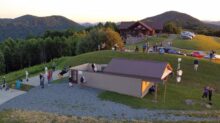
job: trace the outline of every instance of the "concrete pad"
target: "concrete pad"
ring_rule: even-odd
[[[40,79],[38,75],[35,76],[30,78],[29,77],[29,81],[27,83],[24,79],[22,83],[27,85],[36,86],[34,87],[39,86],[40,86]],[[58,70],[54,72],[53,71],[53,76],[52,81],[59,79],[58,76],[58,75],[61,71],[62,70]],[[48,84],[47,78],[45,78],[45,84]],[[65,73],[63,77],[67,77],[68,75],[68,73],[66,73],[66,75]]]
[[[3,90],[0,90],[0,105],[16,97],[25,93],[27,92],[24,91],[17,90],[13,89],[10,89],[7,91],[6,92],[4,88]]]

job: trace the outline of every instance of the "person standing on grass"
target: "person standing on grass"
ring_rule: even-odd
[[[6,83],[5,76],[4,76],[2,81],[2,85],[1,83],[0,88],[1,90],[6,87]]]
[[[25,72],[26,78],[26,82],[30,81],[29,80],[29,74],[27,70]]]
[[[204,86],[203,93],[202,97],[203,99],[208,97],[209,89],[209,87],[207,85],[205,88]]]
[[[137,45],[135,48],[135,52],[139,52],[139,49]]]
[[[211,103],[212,100],[213,88],[209,88],[208,90],[208,94],[209,104],[212,105],[212,101]]]
[[[197,71],[198,71],[199,63],[198,59],[195,59],[194,62],[194,70]]]
[[[209,57],[210,61],[213,59],[214,55],[212,51],[209,53]]]
[[[147,43],[143,44],[143,54],[146,50],[146,46],[147,48],[146,44]]]
[[[53,60],[52,66],[52,70],[55,71],[56,67],[56,65],[54,61]]]
[[[6,79],[4,75],[3,77],[2,88],[5,88],[6,86]]]
[[[146,45],[146,51],[148,54],[148,51],[150,47],[149,42],[147,42]]]
[[[98,45],[98,51],[102,50],[101,49],[101,45],[99,43]]]

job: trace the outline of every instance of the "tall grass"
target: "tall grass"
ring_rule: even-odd
[[[174,41],[173,43],[174,47],[183,48],[183,49],[196,50],[202,50],[206,51],[211,50],[220,50],[220,40],[219,42],[218,38],[209,36],[201,35],[196,35],[196,37],[195,37],[191,40],[186,40],[180,39],[180,38]]]

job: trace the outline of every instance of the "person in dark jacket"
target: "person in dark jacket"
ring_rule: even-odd
[[[41,88],[44,88],[44,75],[42,74],[39,75],[40,80],[40,84]]]
[[[212,101],[211,103],[212,100],[213,88],[209,88],[208,91],[209,104],[212,105]]]
[[[5,88],[6,86],[6,81],[5,76],[3,76],[2,83],[2,88]]]
[[[205,86],[207,87],[204,87],[202,98],[207,98],[208,96],[209,91],[209,87]]]
[[[137,45],[135,48],[135,52],[139,52],[139,47]]]
[[[145,52],[147,47],[146,43],[144,44],[143,45],[143,54]]]

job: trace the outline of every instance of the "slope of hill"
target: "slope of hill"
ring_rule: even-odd
[[[58,66],[56,67],[62,68],[65,66],[74,66],[79,65],[85,63],[107,63],[113,58],[119,58],[140,59],[161,61],[165,61],[170,63],[174,70],[176,70],[177,60],[180,56],[182,58],[181,67],[184,73],[182,78],[182,82],[177,84],[175,75],[169,79],[168,84],[167,92],[166,103],[163,103],[163,94],[164,88],[163,84],[158,85],[160,86],[158,93],[158,98],[159,102],[154,104],[151,100],[154,98],[152,95],[148,95],[142,99],[137,98],[128,96],[121,95],[113,93],[104,93],[100,95],[100,98],[108,100],[114,101],[138,108],[142,108],[165,109],[187,109],[191,110],[196,109],[201,110],[206,108],[201,100],[202,91],[203,87],[208,85],[216,89],[214,95],[213,104],[214,104],[212,109],[220,109],[220,94],[219,89],[220,85],[219,80],[220,82],[219,71],[220,64],[211,63],[207,60],[200,60],[199,70],[196,73],[193,69],[193,62],[194,58],[185,56],[168,55],[166,54],[162,55],[158,54],[134,53],[128,53],[108,51],[101,51],[97,52],[93,52],[80,55],[72,57],[64,57],[54,60]],[[21,70],[16,72],[10,73],[5,75],[8,82],[13,84],[18,77],[23,78],[25,77],[24,70]],[[44,69],[45,65],[50,67],[52,63],[46,63],[48,64],[43,64],[32,67],[25,69],[29,71],[31,75],[42,72]],[[188,99],[192,99],[195,103],[194,105],[187,105],[183,102]]]
[[[173,42],[173,46],[176,47],[183,49],[194,50],[199,50],[206,51],[210,52],[210,50],[220,50],[220,38],[210,36],[200,35],[196,35],[196,37],[195,37],[191,40],[186,40],[179,38],[175,39]]]
[[[26,15],[13,19],[0,19],[0,41],[1,41],[9,37],[14,38],[25,38],[28,36],[38,36],[42,35],[45,31],[50,30],[65,30],[70,28],[78,30],[82,28],[83,27],[79,24],[73,21],[61,16],[54,16],[42,17],[38,17],[30,15]]]
[[[163,13],[155,16],[146,18],[141,21],[148,22],[155,22],[159,23],[164,24],[167,22],[173,22],[177,23],[177,24],[185,29],[193,29],[191,30],[204,29],[210,28],[213,29],[220,29],[220,26],[217,26],[212,24],[208,24],[201,21],[187,14],[174,11],[170,11]]]

